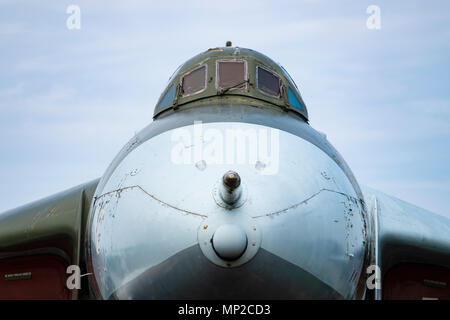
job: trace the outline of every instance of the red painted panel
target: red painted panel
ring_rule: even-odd
[[[392,300],[416,300],[429,299],[450,300],[450,269],[435,266],[408,264],[404,264],[392,268],[386,275],[383,282],[383,299]]]
[[[71,298],[71,292],[66,286],[66,280],[69,275],[66,272],[67,265],[64,260],[55,255],[45,254],[36,255],[10,258],[0,260],[0,299],[34,299],[45,300],[50,299],[55,300]],[[18,276],[11,276],[19,274],[28,279],[17,279],[7,280],[8,276],[10,279]]]

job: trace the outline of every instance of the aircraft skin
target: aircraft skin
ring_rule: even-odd
[[[187,61],[172,76],[155,109],[154,121],[134,136],[117,155],[101,178],[41,200],[0,214],[0,299],[435,299],[450,299],[450,220],[369,188],[360,188],[348,165],[323,134],[313,129],[308,122],[308,113],[297,87],[285,70],[266,56],[249,49],[228,46],[208,50]],[[81,270],[81,289],[68,286],[67,279],[74,273],[70,266],[79,266]],[[239,149],[239,141],[250,141],[243,149]]]

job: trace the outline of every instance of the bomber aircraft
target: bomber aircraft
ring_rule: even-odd
[[[227,43],[225,47],[212,48],[188,60],[173,74],[155,107],[153,121],[130,140],[112,161],[102,177],[49,197],[0,214],[0,299],[419,299],[450,299],[450,220],[380,192],[360,186],[345,161],[324,135],[311,127],[306,106],[294,81],[282,66],[263,54]]]

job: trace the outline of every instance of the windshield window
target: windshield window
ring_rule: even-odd
[[[182,88],[183,96],[187,96],[198,93],[202,91],[206,88],[206,66],[204,65],[190,72],[183,76],[182,81]]]
[[[257,88],[263,93],[267,95],[275,97],[279,97],[280,95],[280,78],[271,72],[263,68],[258,66],[257,69]]]
[[[292,91],[291,87],[288,87],[288,98],[290,105],[298,109],[303,111],[304,109],[293,90]]]
[[[217,88],[219,89],[233,87],[230,90],[245,88],[246,86],[246,65],[245,61],[217,61]]]
[[[293,83],[296,88],[298,89],[298,87],[293,79],[287,71],[283,66],[279,65],[287,79],[292,83]]]
[[[158,111],[162,109],[171,105],[173,101],[174,97],[175,89],[173,84],[167,91],[165,95],[156,108],[157,112]]]

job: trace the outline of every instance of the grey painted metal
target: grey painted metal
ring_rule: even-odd
[[[233,224],[223,224],[215,231],[212,240],[212,244],[216,253],[220,258],[231,261],[235,260],[241,256],[247,248],[248,242],[247,236],[245,231],[240,226]]]
[[[351,182],[357,193],[359,198],[364,199],[357,182],[352,172],[341,155],[331,144],[324,135],[312,128],[306,121],[296,114],[288,111],[282,111],[262,101],[256,101],[243,97],[225,97],[221,99],[212,99],[196,102],[196,107],[192,107],[179,111],[169,111],[164,116],[153,122],[136,134],[123,148],[114,159],[106,171],[99,184],[99,189],[102,189],[112,173],[127,154],[149,139],[168,130],[184,126],[191,125],[196,121],[202,121],[203,123],[226,122],[237,122],[257,124],[273,128],[280,129],[298,136],[313,144],[329,155],[344,172]]]
[[[145,271],[136,278],[128,282],[113,293],[108,299],[216,299],[245,299],[249,300],[262,299],[342,299],[343,297],[330,287],[306,271],[263,249],[259,250],[258,254],[252,260],[238,268],[226,269],[211,263],[203,254],[198,245],[195,245],[177,253],[161,263]]]
[[[375,258],[376,263],[381,269],[382,277],[387,273],[391,267],[401,263],[415,263],[441,266],[450,268],[450,219],[433,213],[368,187],[363,187],[365,198],[373,204],[369,214],[374,215],[377,226],[376,233],[373,238],[376,245]]]
[[[262,241],[262,234],[261,229],[257,221],[244,211],[219,210],[214,214],[213,214],[203,221],[199,227],[197,233],[198,243],[203,253],[208,260],[218,266],[230,269],[231,268],[239,267],[253,259],[260,249]],[[231,225],[239,227],[245,233],[247,241],[246,250],[238,258],[231,261],[228,259],[224,259],[217,253],[213,243],[214,236],[217,230],[226,225]]]
[[[357,290],[365,260],[366,229],[364,219],[364,208],[352,183],[337,162],[319,148],[299,136],[266,126],[239,122],[202,123],[203,131],[214,130],[225,137],[229,130],[254,131],[267,131],[269,136],[278,137],[279,160],[277,168],[271,167],[267,158],[262,157],[250,162],[232,164],[211,162],[204,159],[195,159],[187,163],[174,163],[172,158],[174,148],[195,149],[199,144],[205,148],[208,143],[205,138],[195,141],[174,141],[174,137],[186,134],[195,134],[195,127],[191,125],[163,132],[128,152],[97,191],[89,229],[92,267],[103,298],[107,298],[116,290],[148,269],[161,263],[180,251],[199,243],[204,252],[201,240],[211,240],[198,234],[200,230],[213,230],[212,225],[235,224],[245,229],[252,227],[261,232],[261,247],[270,252],[308,272],[346,298],[358,298]],[[219,206],[214,199],[214,186],[228,169],[238,172],[247,185],[248,199],[241,207],[230,209]],[[246,233],[250,244],[242,257],[234,262],[241,264],[250,261],[252,257],[246,256],[247,251],[252,249],[251,231]],[[210,247],[213,258],[206,251],[205,256],[214,263],[226,266],[229,261],[222,260]]]

